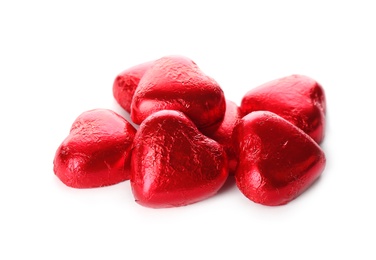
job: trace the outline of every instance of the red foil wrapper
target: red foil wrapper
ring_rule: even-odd
[[[300,129],[281,117],[271,112],[261,111],[257,111],[246,115],[236,127],[234,131],[234,138],[239,158],[239,162],[235,175],[236,183],[241,192],[248,198],[253,201],[260,204],[272,206],[286,204],[298,196],[310,186],[321,174],[325,167],[326,160],[324,153],[316,142]]]
[[[104,109],[95,109],[83,113],[74,121],[69,134],[58,148],[55,155],[54,162],[54,171],[56,175],[62,182],[68,186],[76,188],[91,188],[112,185],[126,180],[130,178],[130,156],[132,143],[137,130],[127,121],[122,117],[113,111]]]
[[[245,115],[251,112],[261,110],[270,111],[277,114],[298,127],[314,139],[317,143],[321,143],[324,137],[325,127],[326,100],[323,88],[315,80],[303,75],[293,75],[275,80],[266,83],[247,92],[243,98],[241,104],[242,113]]]
[[[201,129],[202,132],[209,137],[215,140],[223,146],[226,152],[228,158],[229,164],[229,173],[234,175],[236,168],[238,159],[234,149],[234,146],[232,138],[233,129],[239,122],[242,117],[241,109],[232,101],[226,100],[226,111],[223,120],[219,124],[209,128]]]
[[[158,208],[182,206],[194,203],[213,196],[221,188],[228,176],[228,167],[226,154],[221,145],[199,132],[195,124],[181,112],[168,110],[162,110],[151,115],[142,122],[135,137],[131,162],[131,186],[136,201],[143,206]]]
[[[130,114],[132,100],[134,93],[138,85],[140,80],[144,74],[152,65],[154,61],[150,61],[135,66],[127,69],[119,74],[115,79],[113,85],[113,95],[118,104]]]
[[[168,56],[155,61],[152,67],[146,71],[140,81],[132,99],[131,110],[131,118],[136,124],[140,124],[147,117],[155,112],[162,110],[175,110],[183,112],[194,122],[199,129],[211,126],[220,122],[223,118],[226,107],[224,93],[216,81],[203,73],[193,61],[185,57],[179,56]]]

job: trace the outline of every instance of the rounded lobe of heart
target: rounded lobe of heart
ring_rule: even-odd
[[[133,140],[137,130],[127,121],[122,117],[113,111],[105,109],[94,109],[82,113],[73,123],[69,134],[57,149],[54,159],[54,172],[59,179],[65,184],[70,187],[79,188],[91,188],[112,185],[126,180],[130,178],[130,153]]]
[[[234,175],[238,160],[237,156],[235,152],[234,145],[232,138],[232,134],[235,127],[240,121],[242,114],[240,109],[238,105],[230,100],[226,100],[226,109],[224,117],[220,124],[215,126],[202,129],[200,129],[204,134],[213,139],[222,145],[223,145],[227,155],[229,163],[229,173]]]
[[[155,208],[161,208],[183,206],[197,202],[213,196],[223,185],[228,175],[228,167],[226,154],[221,145],[200,133],[192,121],[179,111],[163,110],[151,115],[142,122],[135,137],[131,161],[131,186],[136,202],[144,206]]]
[[[113,95],[118,104],[130,114],[131,108],[131,104],[134,93],[142,77],[145,73],[152,65],[154,61],[150,61],[132,67],[125,70],[118,75],[115,79],[113,85]]]
[[[304,75],[292,75],[268,82],[251,90],[246,93],[241,102],[241,111],[245,115],[251,112],[260,110],[269,111],[277,114],[287,120],[301,129],[314,139],[317,143],[321,143],[324,138],[325,128],[326,100],[324,90],[321,85],[314,80]]]
[[[199,129],[213,125],[221,121],[223,118],[226,107],[224,93],[216,81],[203,73],[193,61],[183,56],[166,56],[154,62],[153,66],[146,72],[140,81],[132,100],[131,111],[131,118],[136,124],[140,124],[147,117],[153,113],[162,110],[175,110],[183,112],[194,122]]]
[[[260,204],[272,206],[285,204],[294,199],[307,189],[321,174],[325,167],[326,161],[324,152],[315,141],[300,129],[281,117],[269,111],[257,111],[246,115],[236,127],[234,131],[234,139],[237,146],[237,151],[239,158],[238,166],[235,175],[236,183],[241,192],[248,198],[253,201]]]

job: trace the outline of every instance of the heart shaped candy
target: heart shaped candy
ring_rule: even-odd
[[[209,127],[201,130],[204,134],[213,139],[222,145],[223,145],[227,155],[229,163],[229,173],[234,174],[237,164],[238,159],[235,152],[232,137],[233,129],[239,122],[242,117],[241,111],[239,107],[233,102],[229,100],[226,100],[226,109],[224,117],[220,124],[213,127]]]
[[[133,96],[136,89],[138,85],[140,80],[144,74],[152,65],[154,61],[150,61],[132,67],[120,73],[115,79],[113,85],[113,95],[118,104],[128,112],[130,113],[130,109]]]
[[[222,90],[215,80],[204,74],[193,61],[185,57],[179,56],[168,56],[155,61],[150,69],[147,70],[141,79],[135,92],[132,100],[131,109],[131,118],[136,124],[140,124],[144,119],[153,113],[164,109],[171,110],[177,110],[185,113],[196,125],[199,129],[213,125],[221,121],[225,112],[225,101],[224,94]]]
[[[68,186],[76,188],[91,188],[111,185],[129,179],[130,175],[130,153],[132,144],[136,130],[131,124],[115,112],[105,109],[94,109],[81,114],[73,123],[69,134],[58,148],[55,155],[54,162],[54,171],[56,175],[62,182]]]
[[[274,80],[266,83],[247,92],[241,102],[241,109],[244,115],[254,111],[262,110],[269,111],[277,114],[290,122],[300,128],[314,139],[318,143],[322,142],[324,135],[325,122],[326,102],[323,88],[315,80],[303,75],[293,75]]]
[[[142,122],[135,137],[131,159],[131,186],[136,201],[140,204],[149,207],[158,208],[182,206],[197,202],[212,196],[222,187],[228,175],[228,168],[226,155],[221,145],[200,133],[194,123],[181,112],[169,110],[162,110],[151,115]]]
[[[238,166],[235,175],[236,183],[241,192],[247,197],[254,202],[266,205],[280,205],[285,204],[294,199],[310,186],[321,174],[324,169],[326,161],[324,153],[315,141],[300,129],[281,117],[271,112],[261,111],[257,111],[246,115],[234,129],[234,138],[238,153],[239,159]]]

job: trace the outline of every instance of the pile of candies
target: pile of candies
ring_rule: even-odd
[[[129,180],[136,203],[153,208],[176,207],[195,203],[215,195],[225,183],[230,174],[235,177],[237,187],[247,198],[256,203],[273,206],[286,204],[300,195],[322,174],[326,163],[325,154],[319,146],[324,137],[326,105],[324,90],[315,80],[303,75],[293,75],[271,81],[250,90],[242,98],[240,106],[226,99],[223,91],[216,81],[202,72],[191,59],[181,56],[166,56],[154,61],[146,62],[125,70],[115,78],[112,90],[115,99],[130,115],[135,127],[123,117],[110,109],[94,109],[83,113],[74,121],[69,134],[57,149],[54,160],[54,173],[67,186],[75,188],[91,188],[107,186]]]

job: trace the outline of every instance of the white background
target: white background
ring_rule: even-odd
[[[376,40],[375,36],[376,10],[372,1],[232,1],[0,1],[0,8],[0,134],[0,175],[0,259],[276,259],[375,259],[376,206],[375,133]],[[194,60],[204,72],[218,81],[227,98],[239,104],[242,97],[248,90],[267,81],[292,74],[304,74],[320,81],[326,92],[328,109],[326,138],[322,146],[327,156],[327,166],[322,176],[310,189],[286,206],[268,207],[255,204],[244,197],[231,179],[216,197],[186,207],[167,209],[152,209],[143,207],[134,202],[129,182],[105,188],[78,190],[64,186],[53,173],[53,159],[57,148],[67,134],[74,119],[84,111],[95,108],[109,108],[125,115],[113,99],[112,84],[117,74],[134,65],[170,54],[184,55]]]

